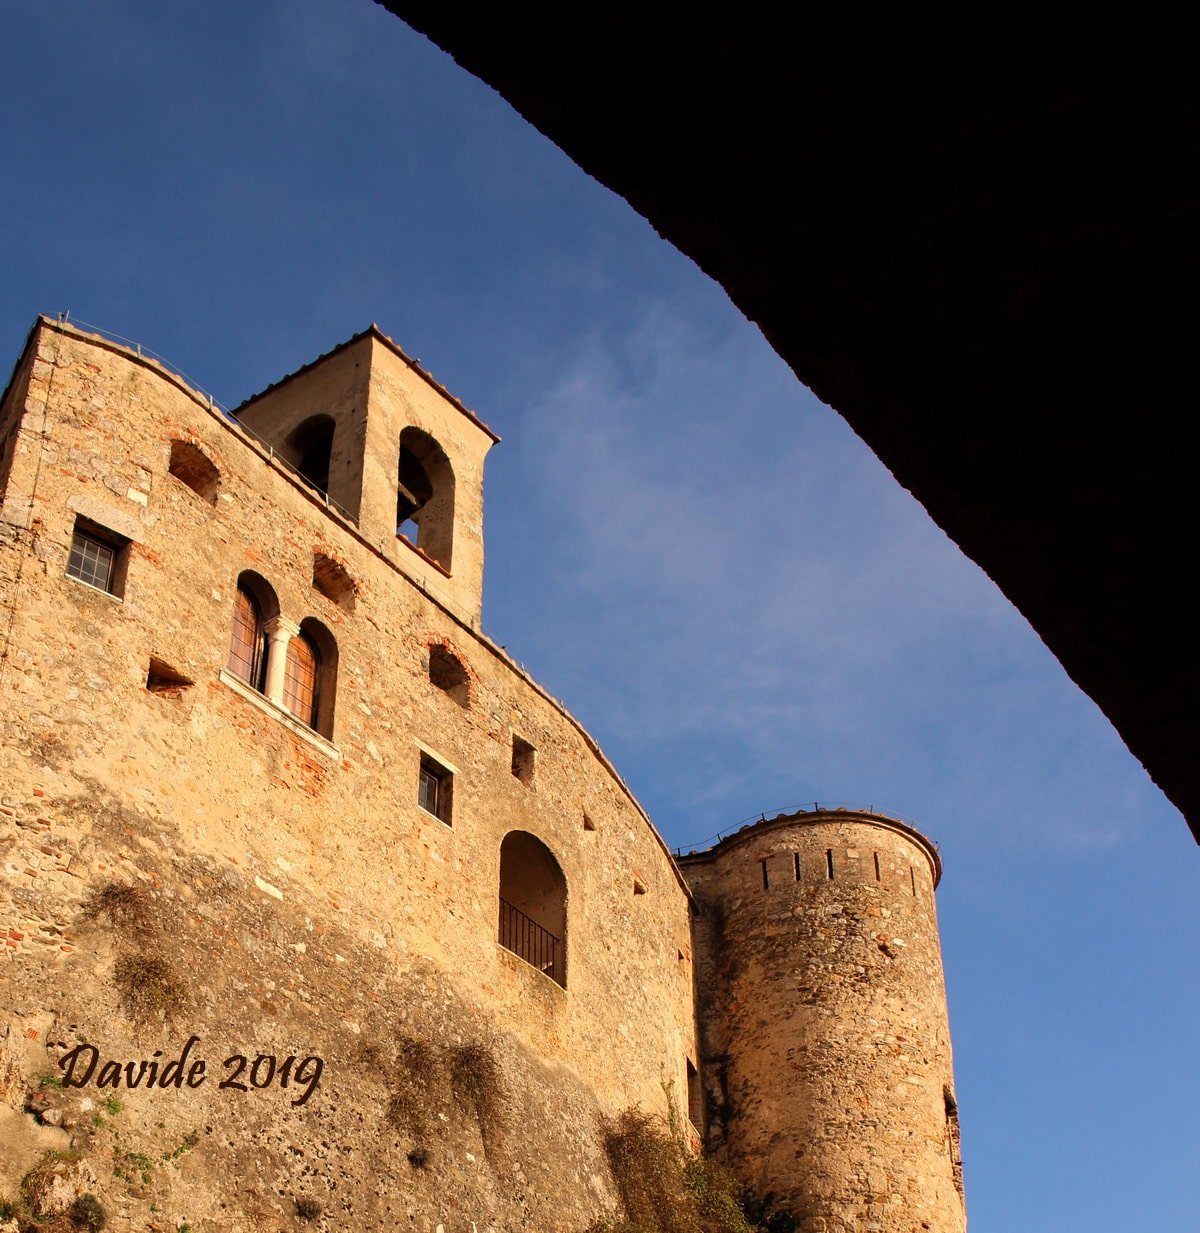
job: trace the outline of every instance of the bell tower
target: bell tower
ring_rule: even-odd
[[[237,420],[293,472],[313,496],[348,522],[380,553],[469,624],[479,627],[483,570],[482,482],[484,458],[499,437],[374,325],[335,349],[248,400],[233,412]]]

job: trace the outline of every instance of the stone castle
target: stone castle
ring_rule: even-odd
[[[694,1152],[703,1144],[792,1227],[812,1233],[958,1233],[965,1228],[950,1047],[934,899],[941,864],[934,846],[908,825],[873,813],[817,810],[762,821],[699,853],[675,859],[609,762],[578,722],[481,631],[483,464],[497,436],[374,326],[227,413],[139,351],[40,317],[0,403],[0,950],[0,1228],[26,1229],[37,1217],[87,1229],[87,1202],[103,1207],[109,1228],[195,1231],[296,1228],[573,1233],[621,1216],[622,1191],[605,1150],[605,1128],[628,1109],[655,1116]]]

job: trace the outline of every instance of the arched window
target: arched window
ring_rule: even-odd
[[[316,727],[320,696],[320,675],[321,661],[319,652],[313,642],[302,632],[290,638],[287,649],[283,693],[283,705],[303,723],[310,727]]]
[[[252,571],[244,571],[238,578],[226,671],[325,737],[332,740],[338,659],[337,643],[330,631],[319,621],[308,616],[298,626],[281,615],[275,593],[266,580]]]
[[[566,987],[567,897],[566,879],[554,855],[543,842],[528,832],[512,831],[503,840],[500,853],[499,942],[562,986]]]
[[[303,480],[323,495],[328,494],[330,466],[335,425],[333,418],[326,414],[317,414],[305,420],[292,430],[279,452],[298,473]]]
[[[451,567],[453,536],[455,478],[447,456],[436,440],[420,429],[410,427],[403,430],[400,439],[396,519],[397,535],[403,535],[448,571]]]
[[[243,571],[238,580],[227,665],[228,671],[254,689],[262,692],[265,687],[267,660],[267,644],[266,623],[278,614],[278,605],[272,588],[261,576],[251,571]]]
[[[227,667],[229,671],[255,689],[262,690],[266,661],[263,622],[256,600],[249,592],[239,588],[236,597]]]
[[[338,657],[337,643],[330,631],[318,620],[309,616],[301,622],[299,633],[289,641],[284,683],[284,705],[304,723],[331,740],[333,733]]]

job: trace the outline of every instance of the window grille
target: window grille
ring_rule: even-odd
[[[431,757],[422,754],[420,761],[418,795],[418,803],[420,808],[436,817],[448,825],[452,825],[452,796],[453,774],[448,768],[442,766]]]
[[[284,704],[289,711],[309,727],[316,727],[318,702],[319,657],[316,648],[302,632],[290,640],[287,651],[284,682]]]
[[[255,689],[261,691],[264,683],[265,663],[264,643],[265,639],[260,611],[255,600],[246,590],[239,588],[237,593],[227,665],[228,671]]]
[[[105,592],[112,592],[116,558],[116,552],[112,547],[77,528],[74,533],[66,572],[78,580]]]

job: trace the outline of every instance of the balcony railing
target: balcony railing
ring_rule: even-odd
[[[500,902],[499,935],[500,944],[564,987],[566,977],[562,941],[501,897]]]

